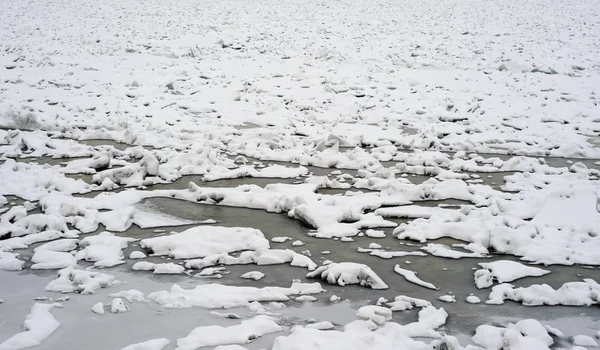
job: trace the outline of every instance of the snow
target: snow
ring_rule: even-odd
[[[374,289],[387,289],[388,287],[383,280],[366,265],[362,264],[347,262],[340,263],[332,263],[318,268],[306,275],[309,278],[321,278],[331,284],[336,284],[343,286],[350,284],[357,284]]]
[[[32,347],[40,345],[44,340],[57,330],[60,324],[49,311],[59,304],[47,304],[35,303],[32,307],[23,324],[24,331],[18,333],[4,341],[0,345],[0,350],[14,350]]]
[[[128,290],[126,290],[115,293],[110,294],[110,297],[117,298],[123,298],[127,300],[129,302],[143,302],[147,301],[147,300],[142,292],[138,290],[132,289]]]
[[[31,267],[31,269],[62,269],[68,267],[75,266],[77,262],[76,258],[72,254],[64,252],[60,252],[41,249],[43,250],[37,250],[32,257],[31,260],[34,263]]]
[[[75,256],[77,260],[84,260],[94,262],[94,267],[110,267],[125,263],[122,250],[126,249],[129,242],[134,240],[131,238],[119,237],[109,232],[105,231],[97,235],[85,237],[79,242],[79,246],[84,249],[77,252]]]
[[[319,283],[313,284],[293,283],[290,288],[274,287],[262,287],[264,288],[230,286],[219,284],[208,284],[198,285],[192,289],[185,289],[177,285],[173,285],[169,291],[160,291],[151,293],[146,296],[148,299],[168,308],[184,308],[196,306],[206,308],[229,308],[241,306],[246,306],[255,301],[287,301],[291,295],[319,293],[323,291]]]
[[[99,303],[94,304],[91,309],[94,313],[102,315],[105,313],[104,308],[104,304],[101,302],[97,302]]]
[[[447,294],[448,295],[443,295],[437,298],[441,301],[449,303],[455,303],[456,301],[456,296]]]
[[[200,226],[185,230],[185,231],[167,236],[163,236],[140,240],[140,244],[142,248],[150,249],[153,255],[167,255],[174,258],[185,259],[204,257],[214,254],[225,253],[243,250],[248,250],[269,249],[269,244],[260,230],[248,228],[235,228],[212,226]]]
[[[508,346],[512,349],[548,349],[554,342],[552,338],[541,324],[537,320],[529,319],[525,319],[514,324],[510,324],[504,328],[487,325],[482,325],[476,328],[476,334],[471,338],[475,343],[489,349],[501,349]]]
[[[64,293],[70,293],[77,292],[83,294],[92,294],[100,288],[105,288],[117,283],[114,278],[114,276],[94,271],[80,270],[70,267],[58,271],[58,278],[50,282],[45,288],[45,290],[50,291]]]
[[[180,274],[184,272],[185,268],[184,266],[178,265],[174,263],[162,263],[160,264],[154,264],[153,269],[153,273],[156,274]]]
[[[366,305],[368,306],[363,306],[358,309],[356,314],[357,318],[368,320],[372,321],[378,325],[382,325],[386,322],[392,320],[392,310],[384,307],[371,305]]]
[[[500,260],[489,263],[478,263],[483,268],[474,272],[476,286],[480,289],[486,288],[492,285],[494,280],[500,283],[510,282],[524,277],[533,276],[542,276],[550,273],[550,271],[539,268],[524,265],[524,264],[508,260]]]
[[[139,251],[134,251],[130,253],[129,258],[130,259],[134,260],[137,259],[143,259],[147,257],[143,252]]]
[[[597,347],[598,345],[597,341],[592,338],[592,337],[584,335],[577,335],[573,337],[573,344],[578,346],[591,347]]]
[[[129,309],[128,307],[121,298],[114,298],[111,303],[111,308],[110,306],[111,313],[123,313],[128,311]]]
[[[201,3],[183,0],[176,5],[162,1],[80,1],[65,7],[38,0],[1,2],[0,103],[0,270],[9,280],[47,276],[46,272],[29,273],[29,269],[60,269],[57,279],[46,277],[47,291],[89,294],[118,283],[110,275],[97,272],[102,267],[116,274],[134,264],[124,277],[147,293],[152,282],[177,280],[184,288],[149,294],[148,300],[167,306],[246,307],[268,312],[258,301],[309,300],[308,291],[321,292],[321,285],[282,287],[303,274],[343,286],[334,292],[359,304],[381,297],[363,290],[388,288],[395,289],[406,279],[425,287],[450,291],[469,302],[479,301],[471,284],[455,288],[457,282],[473,278],[477,288],[490,288],[489,305],[511,300],[526,305],[597,305],[599,286],[593,279],[550,286],[541,283],[548,278],[564,283],[563,276],[593,277],[600,260],[599,166],[600,152],[599,124],[598,7],[592,2],[530,1],[461,2],[456,0],[440,1],[300,2],[209,0]],[[269,336],[255,347],[282,349],[302,348],[389,349],[461,348],[456,339],[436,331],[445,314],[426,300],[398,295],[392,302],[377,300],[394,311],[422,308],[417,326],[361,319],[332,330],[299,326],[272,344]],[[486,311],[492,325],[505,325],[480,336],[494,348],[531,349],[550,347],[546,336],[523,323],[507,325],[494,319],[502,309],[459,303],[450,306],[462,328],[463,308]],[[269,248],[289,240],[293,249],[307,243],[341,261],[312,260],[308,251]],[[90,348],[117,348],[146,338],[129,338],[122,344],[109,343],[124,332],[119,328],[104,344],[88,342]],[[271,278],[258,281],[258,271],[243,274],[253,280],[243,281],[236,277],[258,265],[291,264],[263,268]],[[384,259],[415,256],[413,271]],[[121,291],[114,298],[143,301],[143,292]],[[0,283],[8,292],[4,308],[22,283]],[[540,317],[535,312],[516,304],[515,317]],[[298,324],[320,316],[307,305]],[[141,271],[195,275],[152,276]],[[259,212],[274,222],[253,222]],[[232,282],[255,289],[240,290],[225,284]],[[102,319],[135,319],[131,313]],[[225,283],[205,285],[207,275]],[[441,268],[453,271],[431,281]],[[416,335],[434,336],[436,340],[411,339]],[[424,268],[442,262],[435,274]],[[229,213],[251,211],[249,219]],[[161,235],[150,237],[151,228],[161,228]],[[422,292],[436,304],[438,294]],[[153,207],[152,201],[178,204]],[[162,210],[194,219],[173,217]],[[131,237],[144,238],[139,247]],[[473,277],[469,268],[480,264]]]
[[[413,271],[401,268],[399,264],[395,264],[394,271],[399,274],[403,276],[406,280],[410,282],[430,289],[436,290],[440,289],[431,283],[427,282],[426,282],[417,277],[417,273]]]
[[[250,271],[246,273],[245,272],[242,276],[241,274],[241,278],[247,279],[258,280],[262,279],[265,275],[265,274],[259,271]]]
[[[468,303],[472,304],[476,304],[481,303],[481,301],[479,297],[472,295],[470,295],[466,297],[465,301]]]
[[[268,334],[278,332],[284,330],[271,317],[263,315],[259,315],[251,319],[242,321],[240,324],[227,327],[217,326],[201,326],[194,329],[184,338],[177,339],[177,350],[193,350],[201,347],[222,345],[227,344],[245,344],[258,337]]]
[[[309,329],[326,330],[334,329],[335,327],[335,325],[328,321],[322,321],[320,322],[312,323],[305,326],[305,327]]]
[[[486,304],[503,304],[505,300],[511,300],[521,303],[526,306],[553,305],[587,306],[599,303],[600,284],[591,279],[585,279],[581,282],[568,282],[564,284],[558,289],[554,289],[550,286],[546,284],[535,284],[528,287],[522,287],[516,288],[509,284],[501,284],[493,287]]]
[[[168,339],[164,338],[155,338],[157,339],[153,339],[146,341],[130,345],[123,348],[120,350],[161,350],[168,345],[169,345],[170,341]]]
[[[22,270],[25,262],[17,258],[18,254],[14,253],[6,252],[0,250],[0,270],[16,271]]]

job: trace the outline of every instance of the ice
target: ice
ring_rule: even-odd
[[[194,329],[184,338],[177,339],[177,350],[193,350],[201,347],[222,345],[227,344],[244,344],[253,340],[266,334],[278,332],[284,330],[271,317],[263,315],[259,315],[251,319],[242,321],[240,324],[227,327],[215,326],[201,326]]]
[[[519,321],[515,324],[510,324],[504,328],[487,325],[482,325],[477,328],[476,333],[471,339],[477,344],[483,346],[487,349],[503,349],[508,346],[512,349],[548,349],[554,342],[552,338],[541,324],[537,320],[529,319]]]
[[[38,346],[60,326],[60,321],[59,323],[49,311],[59,304],[47,304],[35,303],[32,307],[23,324],[24,331],[18,333],[4,341],[0,345],[0,350],[14,350]]]
[[[14,253],[6,252],[0,250],[0,270],[17,271],[22,270],[25,262],[17,258],[18,254]]]
[[[489,263],[478,263],[483,269],[475,271],[475,283],[478,289],[486,288],[492,285],[494,280],[500,283],[510,282],[524,277],[533,276],[542,276],[550,273],[550,271],[539,268],[529,266],[516,262],[508,260],[500,260]]]
[[[90,192],[92,187],[81,180],[70,179],[66,177],[55,168],[36,164],[19,163],[9,159],[0,165],[0,177],[3,181],[0,184],[0,192],[4,195],[14,195],[30,201],[36,201],[53,191],[57,191],[69,194]]]
[[[358,284],[375,289],[387,289],[388,287],[383,280],[366,265],[362,264],[347,262],[340,263],[334,263],[322,266],[306,275],[309,278],[321,278],[331,284],[336,284],[343,286],[350,284]]]
[[[584,335],[577,335],[573,337],[573,344],[578,346],[591,347],[597,347],[598,345],[597,341],[592,338],[592,337]]]
[[[421,299],[401,295],[395,297],[393,302],[389,302],[388,305],[392,311],[403,311],[412,309],[415,307],[424,308],[422,307],[427,307],[433,305],[428,301]]]
[[[585,279],[581,282],[569,282],[564,284],[556,290],[546,284],[537,284],[526,287],[515,288],[511,285],[506,283],[498,285],[493,287],[488,298],[487,304],[503,304],[505,300],[512,300],[521,303],[526,306],[553,305],[587,306],[599,303],[600,285],[595,281],[591,279]]]
[[[109,287],[116,283],[114,276],[94,271],[80,270],[70,267],[58,271],[58,278],[50,282],[45,288],[45,290],[50,291],[64,293],[70,293],[77,292],[83,294],[92,294],[100,288],[104,288]]]
[[[125,347],[120,350],[161,350],[168,345],[169,345],[170,341],[168,339],[164,338],[155,338],[157,339],[153,339],[139,343],[133,344]]]
[[[246,306],[255,301],[288,301],[290,295],[319,293],[323,291],[319,284],[309,284],[293,283],[290,288],[274,287],[262,287],[264,288],[230,286],[218,284],[210,284],[198,285],[192,289],[185,289],[177,285],[173,285],[169,291],[160,291],[148,294],[146,298],[168,308],[183,308],[197,306],[205,308],[230,308],[240,306]]]
[[[42,249],[36,251],[30,260],[34,263],[31,267],[31,269],[62,269],[68,267],[75,266],[77,263],[77,259],[70,253],[47,250]]]
[[[106,231],[97,235],[85,237],[79,243],[79,247],[84,248],[76,253],[75,257],[79,260],[84,260],[94,262],[94,266],[99,267],[110,267],[125,263],[122,250],[126,249],[129,243],[135,239],[116,236],[112,233]]]
[[[368,306],[363,306],[358,309],[356,315],[358,318],[372,321],[378,325],[382,325],[386,322],[392,320],[392,310],[384,307],[371,305],[366,305]]]
[[[74,250],[78,247],[79,239],[58,239],[41,245],[33,249],[35,253],[40,250],[45,250],[59,252],[69,252]]]
[[[456,301],[456,296],[447,294],[448,295],[443,295],[437,298],[441,301],[449,303],[455,303]]]
[[[104,304],[101,302],[97,302],[99,303],[94,304],[91,309],[94,313],[102,315],[105,313],[104,308]]]
[[[153,273],[156,274],[180,274],[184,272],[185,268],[184,266],[178,265],[174,263],[162,263],[160,264],[154,264],[153,269]]]
[[[134,260],[137,259],[143,259],[147,257],[143,252],[139,251],[134,251],[130,253],[129,258],[130,259]]]
[[[431,283],[427,282],[426,282],[417,277],[417,273],[413,271],[401,268],[399,264],[395,264],[394,271],[399,274],[403,276],[406,280],[410,282],[430,289],[436,290],[440,289]]]
[[[185,259],[203,257],[215,254],[232,252],[242,250],[246,250],[269,249],[269,242],[264,237],[263,233],[259,230],[248,228],[236,228],[209,226],[200,226],[167,236],[157,237],[141,240],[140,245],[144,248],[150,249],[154,255],[166,255],[180,259]]]
[[[468,303],[472,304],[476,304],[481,303],[481,301],[479,297],[472,295],[470,295],[464,300]]]
[[[272,242],[277,243],[283,243],[287,241],[288,240],[292,240],[292,238],[290,237],[280,236],[282,237],[273,237],[271,240]]]
[[[128,311],[129,310],[128,306],[125,305],[124,301],[120,298],[114,298],[111,303],[111,313],[123,313]]]
[[[314,302],[318,300],[318,299],[312,296],[308,295],[303,295],[301,296],[295,297],[294,300],[300,302]]]
[[[312,323],[305,326],[305,328],[312,329],[323,330],[327,330],[334,329],[335,327],[335,325],[328,321],[322,321],[320,322]]]
[[[138,290],[132,289],[128,290],[126,290],[115,293],[110,294],[110,297],[117,298],[123,298],[127,300],[129,302],[146,302],[147,300],[142,292]]]
[[[245,273],[240,277],[242,278],[255,280],[259,280],[263,278],[265,275],[265,274],[259,271],[252,271]]]

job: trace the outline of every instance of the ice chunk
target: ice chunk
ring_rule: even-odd
[[[323,321],[319,322],[313,323],[306,325],[306,328],[312,329],[323,330],[327,330],[335,328],[335,325],[328,321]]]
[[[168,339],[164,338],[156,338],[158,339],[153,339],[139,343],[133,344],[125,347],[120,350],[161,350],[169,344],[170,342]]]
[[[31,260],[34,263],[31,267],[31,269],[62,269],[68,267],[77,265],[77,261],[73,255],[69,253],[47,250],[37,250],[32,257]]]
[[[177,340],[177,346],[176,350],[194,350],[201,347],[222,345],[225,344],[244,344],[250,341],[266,334],[278,332],[284,330],[271,317],[263,315],[259,315],[251,319],[242,321],[240,324],[228,327],[216,326],[204,326],[198,327],[193,330],[185,337]]]
[[[139,251],[134,251],[130,253],[129,258],[130,259],[134,260],[137,259],[142,259],[148,257],[143,252]]]
[[[599,345],[598,344],[595,339],[589,336],[583,335],[577,335],[573,337],[573,344],[578,346],[591,347],[596,347]]]
[[[438,288],[434,285],[432,283],[426,282],[417,277],[417,273],[413,271],[401,268],[399,264],[396,264],[394,270],[397,273],[401,275],[408,281],[424,287],[431,289],[436,290],[440,289]]]
[[[129,242],[133,241],[135,239],[116,236],[109,232],[103,232],[94,236],[88,236],[81,240],[79,244],[83,249],[78,252],[75,256],[78,260],[84,260],[94,262],[94,266],[99,267],[110,267],[124,263],[125,263],[122,251],[127,248]]]
[[[265,275],[265,274],[259,271],[251,271],[246,273],[245,272],[242,276],[241,274],[241,278],[249,279],[258,280],[262,279]]]
[[[319,293],[324,290],[319,284],[293,283],[290,288],[274,287],[265,287],[261,288],[230,286],[218,284],[207,284],[199,285],[192,289],[184,289],[177,285],[173,285],[169,291],[159,291],[147,295],[147,299],[151,300],[166,307],[175,308],[180,308],[197,306],[207,308],[230,308],[240,306],[247,306],[254,301],[287,301],[291,295]]]
[[[38,346],[60,326],[60,322],[57,321],[49,311],[58,304],[46,304],[36,303],[32,307],[23,324],[24,331],[16,334],[0,344],[0,350],[7,350],[20,349]]]
[[[478,263],[484,269],[477,270],[474,275],[476,287],[480,289],[486,288],[492,285],[494,279],[500,283],[510,282],[528,276],[542,276],[550,273],[550,271],[535,267],[527,266],[518,262],[507,260],[500,260],[488,263]]]
[[[392,320],[392,310],[384,307],[372,305],[369,305],[361,307],[357,310],[356,316],[359,318],[373,321],[375,323],[378,325],[382,325],[386,322]]]
[[[153,269],[153,273],[156,274],[180,274],[184,272],[185,268],[184,266],[178,265],[174,263],[162,263],[160,264],[154,264]]]
[[[104,304],[101,302],[97,302],[99,303],[94,304],[91,309],[94,313],[103,315],[105,313],[104,308]]]
[[[114,276],[97,272],[85,270],[78,270],[72,267],[69,267],[58,271],[58,278],[50,282],[45,288],[44,290],[65,293],[78,292],[82,294],[93,294],[98,289],[108,287],[116,283]]]
[[[467,297],[465,301],[468,303],[473,304],[477,304],[481,302],[480,298],[477,298],[479,297],[472,295],[467,296]]]
[[[140,242],[141,247],[149,249],[153,252],[153,255],[168,255],[174,258],[183,259],[202,257],[214,254],[225,253],[242,250],[246,250],[269,249],[269,243],[260,230],[249,228],[239,228],[208,226],[201,226],[188,229],[182,232],[171,235],[145,239]]]
[[[110,297],[117,298],[123,298],[130,302],[136,301],[137,302],[146,302],[147,300],[142,292],[138,290],[132,289],[128,290],[126,290],[119,292],[110,294]]]
[[[340,263],[334,263],[324,266],[322,266],[306,275],[309,278],[320,278],[325,280],[331,284],[339,284],[340,286],[344,286],[348,284],[358,284],[375,289],[387,289],[388,287],[383,280],[366,265],[362,264],[347,262]]]
[[[453,295],[449,295],[443,295],[438,298],[441,301],[445,302],[452,303],[456,302],[456,297]]]
[[[125,304],[121,298],[114,298],[111,303],[111,312],[114,313],[123,313],[128,311],[128,307]]]
[[[583,282],[569,282],[564,284],[557,290],[546,284],[515,288],[509,284],[501,284],[493,287],[489,295],[489,300],[485,302],[488,304],[503,304],[506,299],[520,302],[526,306],[553,305],[586,306],[600,303],[600,284],[591,279],[584,279]]]

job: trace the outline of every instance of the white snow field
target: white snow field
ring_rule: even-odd
[[[600,341],[600,8],[595,1],[440,0],[372,1],[224,0],[180,1],[0,0],[0,350],[26,349],[147,350],[340,349],[355,350],[595,349]]]

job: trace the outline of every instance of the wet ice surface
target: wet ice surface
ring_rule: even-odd
[[[469,345],[528,349],[571,348],[577,335],[600,337],[600,296],[599,127],[598,7],[594,3],[568,4],[558,1],[464,3],[455,1],[335,3],[254,1],[162,2],[84,1],[58,6],[52,2],[8,0],[0,4],[0,37],[7,38],[0,55],[0,313],[0,350],[36,346],[40,349],[116,349],[158,338],[169,339],[168,350],[235,344],[251,349],[343,348],[348,349],[457,349]]]

